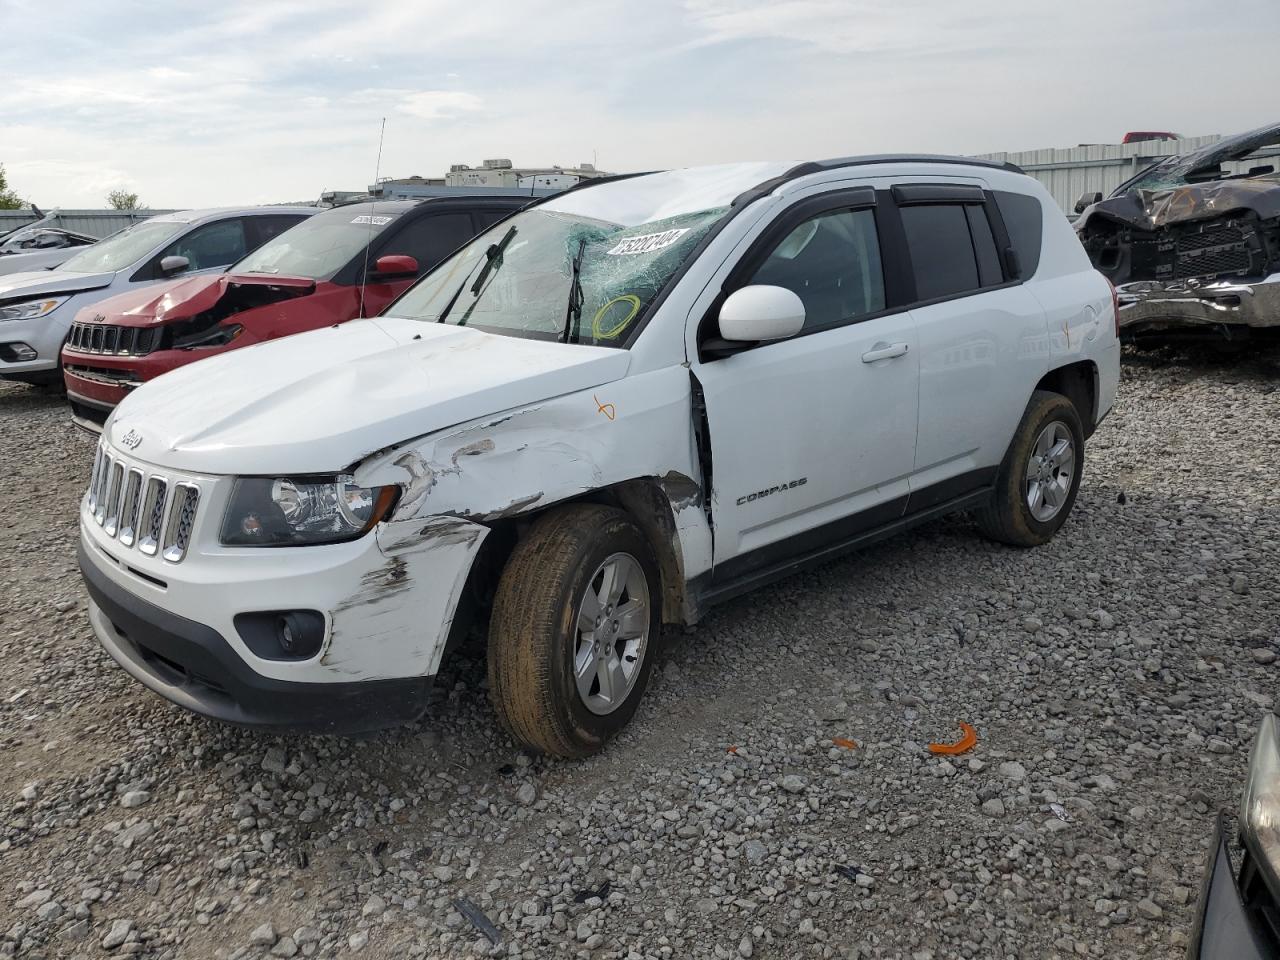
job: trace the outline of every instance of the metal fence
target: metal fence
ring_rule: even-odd
[[[1107,195],[1123,182],[1162,157],[1187,154],[1222,139],[1216,135],[1169,141],[1149,141],[1127,144],[1093,144],[1074,147],[982,154],[983,159],[1012,162],[1043,183],[1066,214],[1074,216],[1074,205],[1082,193],[1096,191]],[[1246,171],[1261,158],[1280,157],[1280,147],[1270,147],[1252,155],[1248,160],[1224,164],[1224,169],[1237,173]]]
[[[47,212],[53,217],[47,225],[102,238],[134,223],[159,214],[176,212],[171,210],[153,210],[77,209],[73,210],[52,210]],[[0,234],[26,224],[41,219],[30,209],[0,210]]]

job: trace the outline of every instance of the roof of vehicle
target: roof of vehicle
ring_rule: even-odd
[[[739,206],[768,195],[784,183],[809,175],[842,168],[887,164],[919,163],[952,165],[993,169],[1024,175],[1024,171],[1013,163],[949,155],[915,154],[871,154],[796,163],[791,161],[774,164],[750,162],[703,167],[685,168],[684,173],[696,176],[704,172],[722,178],[725,173],[768,170],[781,168],[782,173],[757,180],[733,198],[731,206]],[[582,181],[566,190],[537,202],[554,205],[559,199],[588,188],[661,173],[672,173],[678,171],[652,171],[644,173],[623,174]]]
[[[266,206],[207,208],[177,211],[172,213],[160,214],[148,219],[153,222],[170,222],[193,223],[203,220],[224,218],[234,216],[281,214],[295,213],[309,215],[317,213],[321,208],[310,206],[270,205]]]

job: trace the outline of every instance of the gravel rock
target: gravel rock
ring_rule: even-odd
[[[102,947],[110,951],[123,944],[133,929],[133,921],[126,919],[117,919],[112,921],[110,929],[102,941]]]
[[[790,774],[783,777],[781,784],[782,789],[793,794],[805,792],[806,784],[805,778],[794,774]]]
[[[1072,515],[1051,544],[1017,552],[983,541],[969,517],[946,518],[717,607],[673,641],[635,719],[599,758],[565,764],[519,749],[493,719],[481,644],[462,644],[445,658],[419,723],[355,740],[242,730],[196,718],[141,690],[97,644],[75,562],[77,503],[85,488],[94,440],[69,424],[63,397],[0,382],[0,427],[6,447],[0,502],[27,505],[8,514],[0,541],[0,627],[9,643],[0,664],[0,753],[8,779],[0,828],[0,957],[285,957],[567,957],[714,960],[761,957],[1155,957],[1184,953],[1214,811],[1237,803],[1257,722],[1274,705],[1280,583],[1264,573],[1280,567],[1280,489],[1259,480],[1257,450],[1280,445],[1280,352],[1258,349],[1231,359],[1190,351],[1129,352],[1118,406],[1088,441],[1084,484]],[[951,736],[959,720],[975,725],[980,742],[964,757],[934,757],[925,745]],[[454,903],[462,896],[502,934],[496,950]]]
[[[144,790],[132,790],[123,794],[120,800],[120,806],[127,808],[133,808],[141,806],[149,802],[151,798],[150,792]]]
[[[999,764],[998,771],[1001,777],[1015,782],[1025,780],[1027,775],[1027,771],[1022,764],[1016,761],[1006,761]]]

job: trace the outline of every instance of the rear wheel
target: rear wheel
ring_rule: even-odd
[[[1064,523],[1074,504],[1083,470],[1084,442],[1082,425],[1076,408],[1065,396],[1048,391],[1036,391],[1030,401],[999,470],[991,502],[977,513],[979,528],[990,538],[1010,545],[1027,547],[1045,544]]]
[[[499,582],[490,623],[488,661],[490,695],[499,718],[514,737],[526,745],[561,757],[582,757],[600,750],[633,716],[646,687],[660,630],[660,590],[658,569],[646,538],[626,514],[611,507],[584,504],[565,507],[545,514],[515,547]]]

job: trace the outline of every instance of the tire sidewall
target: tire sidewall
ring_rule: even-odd
[[[661,588],[657,564],[647,541],[637,527],[622,514],[608,519],[585,549],[579,552],[560,598],[561,612],[549,654],[552,659],[548,673],[553,703],[565,705],[562,717],[567,722],[566,737],[586,750],[593,750],[619,732],[633,717],[643,697],[656,656],[661,626]],[[615,553],[627,553],[640,563],[647,581],[650,608],[649,627],[639,674],[626,699],[616,710],[604,715],[592,713],[582,701],[577,688],[573,667],[577,635],[576,625],[581,599],[593,574],[604,560]]]
[[[1046,541],[1060,529],[1072,511],[1080,487],[1084,465],[1084,441],[1082,425],[1074,405],[1065,397],[1053,395],[1033,406],[1023,422],[1010,464],[1009,479],[1011,497],[1018,522],[1023,525],[1039,540]],[[1026,469],[1037,439],[1042,431],[1054,421],[1062,422],[1071,434],[1075,453],[1072,481],[1066,500],[1061,509],[1047,521],[1038,520],[1032,513],[1026,499],[1025,479]]]

